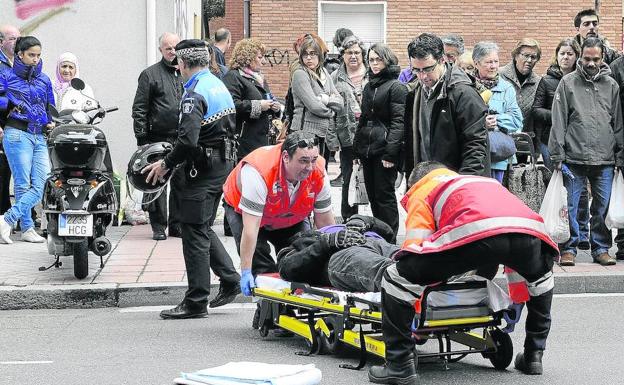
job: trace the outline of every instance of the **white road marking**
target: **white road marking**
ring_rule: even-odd
[[[52,361],[0,361],[0,365],[22,365],[41,364],[51,364],[54,362]]]
[[[604,297],[624,297],[624,293],[580,293],[576,294],[555,294],[554,297],[557,298],[583,298]]]
[[[257,306],[255,303],[232,303],[216,308],[208,308],[208,313],[214,312],[218,312],[222,310],[255,310]],[[174,306],[142,306],[138,307],[131,307],[118,309],[120,313],[128,313],[151,312],[159,312],[163,310],[172,308]]]

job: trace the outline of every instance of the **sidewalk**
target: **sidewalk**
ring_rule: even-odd
[[[83,280],[77,280],[73,275],[73,257],[61,257],[62,267],[38,272],[40,266],[49,266],[55,259],[47,253],[46,244],[32,244],[19,241],[19,234],[12,236],[15,242],[11,245],[0,245],[0,309],[99,307],[114,306],[175,305],[180,301],[186,289],[186,276],[180,238],[169,238],[164,241],[152,241],[150,225],[111,227],[107,233],[113,245],[113,251],[104,258],[105,268],[99,269],[99,257],[89,253],[89,276]],[[589,293],[624,292],[624,263],[620,262],[615,266],[605,267],[592,263],[588,251],[579,251],[577,266],[563,268],[555,265],[556,293]],[[233,237],[224,237],[222,222],[223,212],[220,207],[214,229],[233,259],[234,266],[239,267],[239,260]],[[340,212],[340,188],[332,188],[332,203],[337,216]],[[338,165],[331,162],[329,174],[332,179],[338,174]],[[213,296],[218,291],[218,278],[212,273]],[[404,234],[403,222],[405,213],[400,210],[402,216],[399,234]],[[368,206],[359,211],[364,214],[371,214]],[[248,300],[240,296],[239,301]],[[402,242],[401,235],[398,242]]]

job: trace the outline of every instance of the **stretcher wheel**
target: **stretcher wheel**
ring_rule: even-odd
[[[340,321],[333,317],[329,317],[324,319],[325,323],[330,331],[330,335],[326,336],[324,332],[320,331],[319,334],[320,346],[319,350],[320,354],[331,354],[340,355],[344,350],[344,343],[338,338],[336,330],[339,330],[338,323]]]
[[[490,360],[496,370],[505,370],[510,364],[513,358],[513,344],[509,335],[497,329],[488,331],[491,337],[496,346],[496,351],[481,353],[484,357]]]

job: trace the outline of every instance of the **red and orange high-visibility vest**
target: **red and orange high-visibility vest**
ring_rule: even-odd
[[[268,193],[260,226],[276,229],[289,227],[301,222],[310,215],[314,208],[316,197],[323,188],[325,160],[319,156],[314,169],[308,177],[301,182],[292,205],[290,203],[289,193],[282,158],[281,144],[262,147],[253,151],[241,160],[228,176],[223,188],[225,201],[240,214],[239,204],[242,196],[241,189],[240,170],[245,163],[252,166],[259,172],[266,184]]]

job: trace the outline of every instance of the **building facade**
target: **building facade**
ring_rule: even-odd
[[[412,38],[423,32],[432,32],[438,34],[456,33],[462,35],[468,48],[482,40],[491,40],[497,42],[501,48],[500,57],[502,66],[511,60],[511,50],[522,37],[536,38],[541,44],[543,55],[536,68],[537,73],[544,74],[558,41],[576,34],[573,22],[574,17],[581,9],[594,8],[598,2],[601,20],[600,31],[617,50],[622,50],[622,0],[578,0],[573,2],[562,0],[543,1],[533,0],[508,1],[504,0],[490,0],[481,2],[437,0],[338,1],[328,0],[226,0],[226,12],[224,20],[215,20],[215,24],[232,30],[233,43],[243,36],[245,24],[245,2],[249,4],[249,28],[251,36],[264,42],[269,50],[268,57],[270,63],[266,70],[269,81],[275,95],[284,96],[288,85],[288,64],[296,57],[291,44],[299,34],[312,31],[317,33],[330,43],[337,27],[346,27],[368,42],[382,41],[390,45],[399,58],[402,68],[408,65],[406,47]]]

